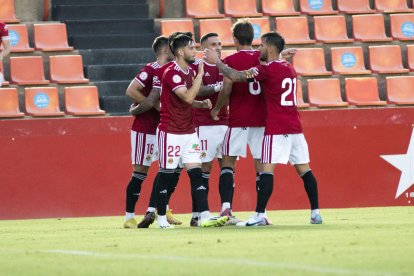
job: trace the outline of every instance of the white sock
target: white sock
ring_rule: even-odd
[[[230,203],[228,202],[224,202],[222,205],[222,212],[227,209],[231,208]]]
[[[135,217],[135,214],[133,213],[126,212],[125,215],[126,221],[130,219]]]
[[[169,225],[168,221],[167,220],[166,215],[162,216],[158,215],[158,219],[157,221],[159,225]]]
[[[148,207],[147,212],[155,212],[155,209],[157,208],[152,207]]]
[[[320,215],[320,213],[319,209],[313,209],[315,210],[311,210],[311,216],[313,219],[316,215]]]
[[[200,219],[202,220],[207,219],[211,217],[211,215],[209,211],[204,211],[200,213]]]
[[[258,220],[260,220],[266,217],[266,214],[264,213],[255,213],[255,218]]]
[[[199,217],[199,213],[197,212],[192,212],[192,218],[198,218]]]

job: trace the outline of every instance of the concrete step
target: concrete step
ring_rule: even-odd
[[[120,48],[139,48],[148,47],[156,37],[156,34],[152,33],[153,34],[129,35],[93,35],[95,36],[87,35],[74,35],[69,38],[70,43],[77,49],[97,49]]]
[[[116,65],[90,65],[84,67],[85,75],[88,78],[92,81],[101,81],[120,80],[131,81],[145,64],[120,64]]]
[[[67,29],[69,36],[72,35],[91,34],[89,35],[104,34],[143,34],[154,33],[154,23],[153,19],[108,19],[102,20],[95,19],[91,20],[66,20]]]
[[[147,47],[148,48],[137,48],[115,49],[93,49],[81,50],[79,51],[83,58],[83,65],[116,64],[131,64],[148,63],[154,61],[156,58],[154,53],[152,49]]]
[[[101,96],[125,96],[126,98],[126,90],[130,82],[130,80],[122,80],[120,81],[95,81],[94,83],[98,88],[100,97]]]
[[[128,111],[131,104],[131,100],[125,96],[100,96],[100,104],[101,108],[105,110],[107,112],[111,113],[111,115],[129,115]]]
[[[146,4],[148,0],[52,0],[52,6],[61,5],[92,5],[111,4]]]

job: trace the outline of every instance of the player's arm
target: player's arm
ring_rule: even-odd
[[[11,48],[10,40],[8,39],[2,39],[3,45],[3,49],[4,47],[3,51],[0,52],[0,60],[4,60],[2,59],[6,57],[10,54]]]
[[[126,91],[126,95],[130,98],[135,102],[139,104],[140,103],[145,99],[145,97],[141,92],[141,90],[145,87],[135,79],[133,79],[129,85]]]
[[[193,82],[193,84],[188,90],[185,86],[181,86],[174,90],[174,93],[181,99],[185,102],[189,104],[192,104],[199,91],[202,82],[202,78],[204,74],[204,67],[203,62],[200,62],[199,67],[198,73],[196,77]]]
[[[229,79],[225,77],[223,80],[223,86],[221,92],[220,92],[215,106],[211,111],[211,115],[214,120],[219,120],[219,119],[218,115],[220,111],[228,102],[231,94],[233,82]]]
[[[153,87],[149,95],[142,101],[141,101],[139,105],[131,107],[130,112],[132,115],[136,116],[149,110],[153,108],[154,108],[159,111],[160,89],[161,91],[161,89],[157,87]]]
[[[206,109],[206,108],[210,109],[212,108],[212,104],[210,100],[208,99],[201,101],[194,100],[192,104],[192,107],[195,108],[202,108]]]
[[[216,84],[209,86],[201,85],[200,89],[197,95],[198,96],[209,96],[215,93],[216,93],[220,92],[222,88],[222,84],[220,83],[216,83]]]

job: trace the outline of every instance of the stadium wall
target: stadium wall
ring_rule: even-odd
[[[132,118],[128,117],[34,119],[28,120],[0,120],[0,219],[122,215],[124,211],[124,192],[131,175],[129,135]],[[362,109],[311,110],[301,112],[305,134],[309,144],[312,168],[318,180],[321,208],[367,207],[374,206],[403,206],[412,205],[414,200],[414,187],[410,187],[396,198],[401,172],[383,159],[381,155],[407,154],[414,123],[414,108],[372,108]],[[307,209],[308,203],[302,183],[291,166],[280,165],[276,168],[274,193],[269,203],[269,209]],[[237,162],[234,211],[253,210],[256,202],[255,177],[252,161],[250,157]],[[171,203],[175,213],[187,213],[191,211],[188,175],[183,173]],[[136,209],[137,213],[144,213],[157,165],[154,164],[145,183]],[[220,207],[218,191],[218,169],[215,163],[210,185],[210,209],[217,212]]]

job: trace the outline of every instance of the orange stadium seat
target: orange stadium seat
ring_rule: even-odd
[[[391,28],[391,35],[394,39],[399,40],[414,40],[414,16],[413,12],[408,14],[391,14],[390,16]]]
[[[59,56],[50,56],[50,81],[54,83],[62,84],[81,83],[87,83],[90,81],[84,77],[83,68],[82,55],[61,55]]]
[[[25,103],[26,113],[30,115],[35,117],[52,116],[64,116],[64,112],[61,112],[59,106],[58,91],[56,87],[34,87],[32,88],[25,88]]]
[[[17,90],[16,88],[0,88],[0,118],[7,118],[24,117],[24,113],[20,112],[19,105],[18,95]]]
[[[45,51],[70,51],[74,48],[68,45],[67,35],[66,24],[62,23],[50,23],[46,24],[34,24],[34,45],[36,50]]]
[[[315,34],[315,38],[318,42],[331,43],[349,43],[355,40],[348,38],[346,26],[346,21],[344,16],[339,15],[337,16],[315,16],[314,19]]]
[[[233,54],[236,53],[236,50],[222,50],[221,53],[221,59],[223,59],[228,56]]]
[[[277,32],[281,34],[284,37],[286,44],[310,44],[315,43],[315,40],[309,38],[308,20],[306,16],[300,16],[298,17],[276,17],[275,21],[276,23],[276,28]]]
[[[332,79],[314,79],[308,80],[308,92],[309,102],[312,106],[321,107],[344,107],[348,106],[348,103],[343,101],[341,97],[341,92],[340,83],[339,79],[330,78]]]
[[[224,0],[224,12],[226,16],[233,17],[258,17],[263,15],[262,13],[258,13],[257,11],[256,4],[256,0]]]
[[[184,19],[180,20],[161,20],[161,34],[167,36],[171,35],[172,33],[180,31],[181,32],[189,32],[194,33],[194,27],[192,19]]]
[[[271,16],[289,16],[298,15],[301,13],[297,11],[294,8],[293,0],[280,0],[276,1],[272,0],[263,0],[261,1],[263,14]]]
[[[11,47],[11,52],[34,52],[34,48],[29,47],[29,42],[28,31],[27,26],[24,24],[13,24],[11,25],[7,25],[9,31],[9,35]]]
[[[362,47],[338,47],[336,48],[331,48],[331,52],[332,70],[335,74],[371,74],[371,71],[366,69],[364,62],[363,50]]]
[[[337,0],[337,3],[338,9],[341,13],[350,14],[361,14],[376,13],[376,10],[371,9],[369,0],[360,0],[356,1],[344,0]]]
[[[10,82],[14,84],[23,85],[30,85],[49,84],[49,81],[45,79],[44,72],[43,60],[41,56],[26,56],[22,57],[10,57]]]
[[[405,73],[410,71],[407,69],[403,68],[402,61],[401,49],[399,45],[384,45],[380,46],[369,46],[370,66],[371,71],[375,73],[387,74],[394,73]]]
[[[3,63],[0,61],[0,71],[3,75],[3,79],[2,86],[6,86],[9,85],[9,82],[5,80],[4,71]]]
[[[7,23],[16,23],[20,22],[20,20],[16,18],[14,4],[14,0],[0,0],[0,8],[1,6],[0,13],[0,21]]]
[[[398,105],[414,105],[414,76],[397,76],[395,77],[386,77],[387,97],[387,102]]]
[[[297,81],[297,91],[296,89],[297,106],[299,108],[307,108],[311,105],[309,103],[305,103],[303,97],[303,93],[301,81],[298,78]]]
[[[382,106],[387,104],[386,101],[380,101],[378,93],[378,83],[376,77],[367,77],[365,78],[345,78],[345,89],[346,99],[349,104],[359,106]]]
[[[411,70],[409,71],[414,71],[414,45],[407,45],[407,52],[408,64],[408,68]]]
[[[99,104],[98,90],[96,86],[77,86],[73,87],[65,87],[64,91],[65,107],[66,113],[68,114],[80,116],[95,115],[104,115],[105,111],[100,109]]]
[[[355,40],[365,42],[373,42],[388,41],[392,41],[392,38],[386,36],[384,22],[384,18],[382,14],[374,14],[370,15],[352,15],[353,27],[353,35]]]
[[[230,18],[224,18],[222,19],[203,19],[199,21],[200,35],[200,37],[208,33],[213,32],[218,34],[221,40],[223,46],[233,46],[234,44],[232,32],[231,30],[232,26],[232,22]]]
[[[319,15],[336,14],[339,12],[332,9],[332,1],[330,0],[323,0],[325,1],[317,0],[300,0],[300,9],[302,13],[310,15]]]
[[[252,23],[254,31],[254,39],[252,43],[254,45],[260,45],[261,41],[261,35],[262,35],[269,32],[270,30],[270,26],[268,17],[264,17],[260,18],[251,18],[248,20]]]
[[[414,10],[409,8],[408,8],[406,0],[375,0],[375,8],[381,12],[386,13],[407,12],[411,12]]]
[[[326,70],[324,52],[323,48],[299,48],[293,58],[293,65],[298,74],[304,76],[332,75],[332,72]]]
[[[218,4],[218,0],[205,0],[201,1],[197,0],[186,0],[186,11],[187,17],[200,18],[217,18],[224,17],[224,15],[219,12]]]

